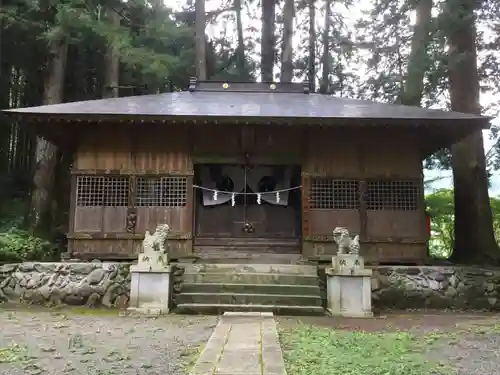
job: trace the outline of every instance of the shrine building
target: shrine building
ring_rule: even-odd
[[[360,235],[361,253],[367,263],[422,263],[426,261],[428,232],[426,222],[422,162],[429,155],[489,126],[489,119],[481,116],[398,105],[391,105],[310,93],[308,83],[262,83],[202,82],[192,79],[187,91],[86,101],[8,110],[4,114],[60,147],[70,149],[74,156],[71,172],[71,202],[68,234],[68,250],[70,258],[113,260],[136,260],[146,230],[153,232],[157,225],[167,223],[171,228],[168,245],[171,260],[198,259],[261,258],[267,254],[280,254],[283,259],[327,260],[337,250],[331,231],[338,226],[346,227],[351,233]]]

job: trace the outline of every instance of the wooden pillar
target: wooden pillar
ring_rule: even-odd
[[[187,176],[187,198],[186,207],[188,214],[190,226],[189,227],[189,231],[186,246],[186,256],[193,253],[194,240],[195,222],[195,209],[194,190],[193,186],[194,182],[194,171],[192,171],[191,175]]]
[[[360,238],[362,240],[366,240],[367,236],[367,207],[366,203],[367,183],[365,179],[361,179],[359,182],[359,196],[360,204],[359,208]],[[358,174],[358,175],[363,177],[365,168],[365,162],[366,158],[365,153],[366,153],[364,145],[361,140],[357,147]]]
[[[75,229],[75,219],[77,199],[77,176],[71,173],[70,182],[70,198],[69,217],[68,234],[73,234]],[[67,238],[67,252],[61,257],[67,259],[71,258],[71,256],[73,251],[73,239]]]

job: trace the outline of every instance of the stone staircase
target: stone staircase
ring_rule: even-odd
[[[249,311],[270,312],[286,315],[324,315],[316,267],[309,265],[271,264],[237,264],[195,263],[193,264],[177,264],[178,273],[174,295],[175,311],[181,313],[222,313],[228,311]]]

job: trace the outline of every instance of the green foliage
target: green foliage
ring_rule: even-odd
[[[429,241],[429,249],[431,256],[438,258],[446,258],[450,257],[454,246],[454,203],[453,190],[447,189],[441,189],[432,194],[426,196],[427,211],[431,218],[431,237]]]
[[[190,67],[194,65],[193,43],[194,33],[192,29],[186,26],[177,24],[171,19],[171,13],[167,8],[158,10],[154,13],[138,7],[129,9],[125,12],[119,12],[122,19],[119,28],[112,25],[105,19],[90,19],[88,23],[83,24],[88,30],[97,34],[109,45],[125,66],[132,68],[139,67],[143,74],[152,74],[158,79],[164,79],[172,76],[174,72],[179,73],[182,67]],[[143,22],[138,23],[133,20],[138,17],[134,12],[138,12]],[[112,13],[115,10],[107,10]]]
[[[31,235],[30,232],[22,228],[24,220],[23,214],[26,208],[26,203],[17,200],[7,204],[3,204],[0,208],[0,262],[44,261],[52,261],[59,260],[59,255],[57,249],[49,242],[45,240]]]
[[[320,375],[399,375],[446,374],[446,369],[426,361],[423,355],[425,350],[422,342],[415,336],[407,332],[385,333],[374,333],[338,331],[304,325],[300,325],[291,331],[280,331],[280,338],[282,343],[286,367],[289,374],[300,375],[307,375],[311,374]]]
[[[28,351],[26,346],[21,346],[15,343],[14,343],[6,347],[0,347],[0,364],[5,363],[16,363],[25,361],[29,358]]]
[[[0,261],[3,262],[41,261],[50,261],[59,260],[57,257],[57,252],[50,243],[37,237],[32,236],[28,231],[13,228],[7,232],[0,233]]]
[[[438,258],[450,258],[454,245],[454,193],[452,189],[440,189],[433,193],[426,196],[427,211],[431,217],[431,238],[429,242],[429,249],[431,256]],[[493,219],[493,226],[495,237],[499,243],[500,239],[500,199],[495,197],[490,197],[490,203]]]

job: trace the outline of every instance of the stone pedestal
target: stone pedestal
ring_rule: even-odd
[[[131,279],[131,285],[130,300],[128,312],[136,312],[149,315],[159,315],[168,314],[170,305],[171,287],[171,276],[172,270],[170,265],[162,265],[150,263],[149,260],[130,267]]]
[[[373,315],[371,308],[371,281],[372,271],[364,268],[364,261],[362,257],[356,254],[340,254],[332,258],[332,268],[326,268],[328,305],[327,309],[330,314],[334,316],[353,317],[372,317]]]

